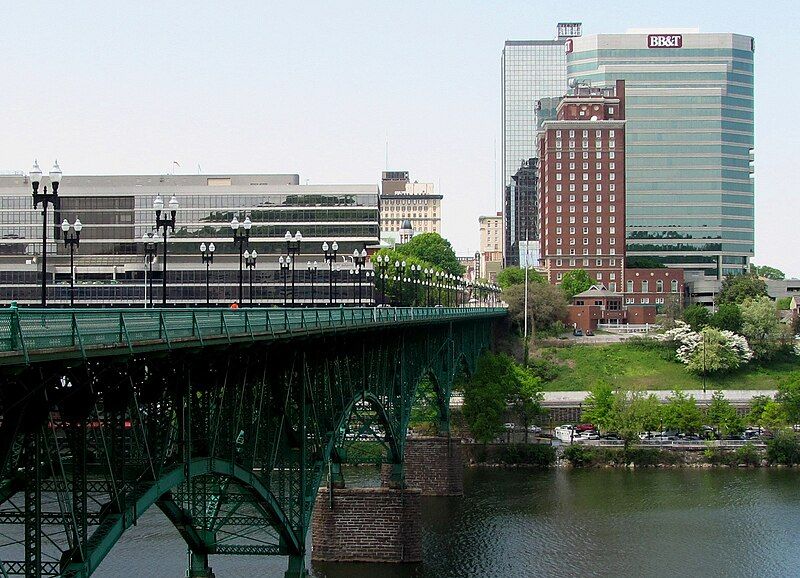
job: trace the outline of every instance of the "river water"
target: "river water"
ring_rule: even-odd
[[[514,470],[473,468],[466,470],[464,498],[423,498],[423,563],[415,565],[313,564],[312,571],[315,578],[459,578],[557,576],[749,577],[794,576],[800,574],[800,472],[789,470],[689,469],[627,470],[605,469],[581,470]],[[148,512],[107,557],[95,575],[101,577],[136,576],[176,578],[184,575],[185,562],[183,541],[158,511]],[[218,557],[210,561],[218,578],[284,575],[285,558]],[[367,469],[348,476],[366,485],[378,478]]]

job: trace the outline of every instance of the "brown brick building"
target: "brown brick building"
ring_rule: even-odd
[[[650,269],[625,269],[625,285],[622,289],[625,295],[625,305],[656,305],[660,310],[672,300],[675,300],[677,305],[682,306],[684,295],[684,273],[683,269],[663,268],[654,268]]]
[[[538,175],[539,217],[541,252],[540,261],[551,283],[559,284],[565,272],[575,269],[585,269],[593,279],[615,292],[623,290],[623,280],[625,245],[625,106],[624,81],[618,81],[612,89],[577,86],[558,102],[556,120],[543,121],[537,144],[539,153]]]

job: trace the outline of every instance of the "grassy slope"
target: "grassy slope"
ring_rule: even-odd
[[[668,354],[653,350],[645,350],[621,344],[591,346],[577,345],[560,348],[544,348],[539,351],[541,356],[551,359],[561,366],[557,379],[545,384],[545,391],[589,390],[599,378],[607,379],[614,387],[632,387],[646,389],[702,389],[702,379],[687,372],[682,364],[670,360]],[[708,390],[723,389],[777,389],[778,380],[793,371],[800,373],[800,358],[798,361],[777,363],[769,367],[748,368],[725,376],[707,378]]]

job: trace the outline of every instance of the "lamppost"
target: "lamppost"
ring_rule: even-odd
[[[204,241],[200,246],[201,258],[206,267],[205,283],[206,285],[206,305],[210,307],[210,296],[209,273],[210,266],[213,262],[215,249],[215,246],[213,242],[207,246]]]
[[[442,290],[444,279],[444,273],[441,271],[437,271],[436,273],[438,292],[438,304],[442,306]]]
[[[358,287],[358,305],[362,306],[362,286],[361,282],[362,270],[366,263],[367,253],[365,248],[360,252],[356,249],[353,251],[353,262],[356,270]]]
[[[330,246],[327,242],[323,242],[322,249],[324,254],[324,258],[329,267],[329,304],[331,307],[334,303],[333,280],[333,265],[337,257],[338,247],[338,243],[334,240]]]
[[[289,256],[280,256],[279,261],[279,266],[281,271],[283,282],[283,305],[286,306],[287,304],[287,276],[288,270],[292,262],[292,258]]]
[[[253,269],[255,268],[258,255],[257,251],[255,249],[252,251],[245,251],[244,256],[246,267],[248,268],[249,296],[249,305],[252,306],[253,302]]]
[[[374,302],[374,286],[375,270],[368,270],[364,272],[365,278],[365,283],[368,290],[366,297],[367,302],[370,303]]]
[[[238,305],[242,306],[243,282],[243,257],[244,249],[249,243],[250,230],[252,225],[249,215],[246,215],[244,220],[241,224],[235,214],[230,224],[233,235],[233,242],[238,246],[239,260],[238,291]]]
[[[64,241],[70,252],[70,306],[74,306],[74,250],[79,246],[80,238],[80,232],[82,228],[82,224],[79,218],[77,216],[73,226],[71,225],[66,218],[62,221],[61,228],[64,234]],[[72,227],[73,231],[69,232]]]
[[[292,266],[291,281],[292,293],[292,297],[291,301],[293,307],[295,303],[295,263],[300,252],[300,245],[303,237],[298,229],[295,234],[293,239],[290,231],[287,230],[284,237],[287,245],[287,254],[293,258],[291,262]]]
[[[379,277],[381,282],[381,300],[384,304],[386,300],[385,284],[386,286],[386,272],[389,265],[390,259],[388,255],[377,255],[374,259],[379,273]]]
[[[309,272],[311,281],[311,291],[310,293],[311,305],[313,308],[315,301],[315,282],[318,269],[317,261],[314,261],[312,266],[311,261],[307,261],[307,271]]]
[[[417,297],[418,291],[419,277],[421,270],[421,266],[415,264],[411,264],[410,269],[410,279],[412,291],[412,298],[411,305],[416,306]]]
[[[406,262],[402,261],[396,260],[394,264],[395,270],[395,279],[398,283],[399,292],[398,301],[398,306],[403,306],[403,277],[405,272]]]
[[[33,208],[35,209],[40,202],[42,205],[43,227],[42,246],[42,270],[41,293],[41,305],[46,307],[47,277],[47,212],[48,204],[52,204],[55,209],[59,205],[58,196],[58,191],[62,173],[56,160],[53,167],[50,172],[51,192],[48,193],[47,186],[43,186],[43,192],[39,193],[39,186],[41,182],[42,172],[38,165],[36,159],[29,175],[32,187]]]
[[[147,265],[145,268],[145,307],[148,307],[148,268],[149,270],[149,307],[153,308],[153,273],[152,268],[156,258],[157,252],[156,244],[158,239],[153,232],[145,232],[142,237],[144,248],[145,258]]]
[[[424,276],[426,281],[425,285],[426,297],[426,306],[429,307],[431,306],[430,299],[430,289],[434,273],[433,269],[426,268],[424,271]]]
[[[168,204],[170,217],[162,216],[164,205],[161,195],[157,195],[154,201],[153,207],[156,213],[155,228],[157,232],[163,228],[164,251],[163,256],[162,306],[165,306],[167,302],[167,252],[168,230],[175,231],[176,213],[179,205],[175,195],[172,196]]]

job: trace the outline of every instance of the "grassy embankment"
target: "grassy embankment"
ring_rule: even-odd
[[[702,389],[702,378],[688,373],[682,364],[672,360],[670,352],[637,347],[621,343],[602,345],[576,345],[561,347],[545,347],[537,350],[535,357],[548,360],[557,366],[556,378],[545,383],[545,391],[581,391],[590,389],[600,378],[606,380],[615,387],[657,390],[688,389]],[[725,375],[707,377],[706,386],[708,390],[727,389],[776,389],[780,380],[794,372],[800,379],[800,357],[795,360],[776,362],[767,367],[749,366]]]

